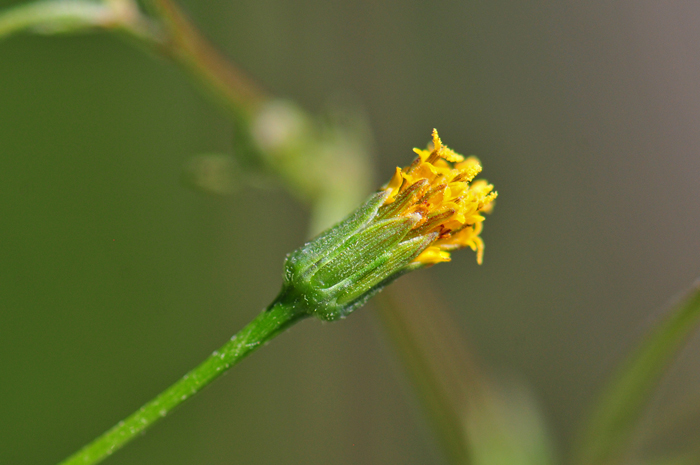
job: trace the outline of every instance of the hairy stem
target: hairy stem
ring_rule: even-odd
[[[261,345],[306,316],[295,309],[293,304],[279,297],[269,307],[198,366],[138,410],[58,465],[85,465],[98,463],[129,442],[185,401],[201,390]]]

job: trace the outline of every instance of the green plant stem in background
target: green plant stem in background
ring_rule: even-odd
[[[338,120],[314,118],[292,102],[282,100],[266,92],[257,82],[250,78],[208,41],[176,3],[170,0],[149,0],[145,3],[151,15],[139,14],[145,20],[125,22],[121,30],[158,55],[166,57],[183,70],[212,100],[226,111],[235,131],[234,150],[237,160],[252,174],[256,172],[271,174],[283,182],[287,190],[312,209],[311,229],[315,234],[340,219],[357,205],[371,189],[372,169],[368,162],[369,144],[365,123],[359,115],[345,114],[346,118]],[[131,23],[137,26],[146,20],[159,26],[152,34],[140,34],[141,27],[131,31]]]
[[[445,307],[428,276],[409,275],[393,285],[375,299],[375,308],[407,374],[411,379],[450,464],[458,465],[550,465],[556,462],[556,455],[543,419],[533,398],[525,388],[514,380],[492,378],[477,365],[470,349],[465,343],[454,314]]]
[[[0,38],[25,30],[30,30],[37,33],[48,33],[69,32],[81,29],[103,27],[113,19],[113,9],[106,5],[86,0],[71,0],[62,2],[50,1],[44,1],[16,6],[3,12],[0,18]]]
[[[241,166],[249,175],[279,179],[291,193],[312,209],[313,232],[318,232],[341,218],[358,204],[370,190],[371,168],[368,162],[369,144],[368,131],[363,119],[353,112],[345,113],[346,119],[314,118],[289,101],[282,101],[266,92],[210,43],[175,2],[168,0],[144,0],[145,11],[133,0],[44,0],[25,3],[0,12],[0,39],[22,32],[47,34],[72,33],[100,30],[118,33],[140,48],[167,59],[184,71],[213,102],[224,109],[235,130],[234,153]]]
[[[429,286],[421,286],[417,279],[407,283],[396,283],[399,287],[382,294],[376,300],[375,307],[389,337],[401,358],[404,367],[415,387],[449,462],[455,465],[466,465],[472,463],[462,416],[466,409],[466,396],[479,388],[472,386],[480,383],[480,377],[470,360],[466,359],[461,346],[456,348],[452,344],[456,341],[451,336],[455,326],[440,327],[445,315],[435,309],[440,303],[432,298]],[[428,295],[417,296],[411,293],[417,287]],[[430,302],[428,307],[420,298],[421,296]],[[442,329],[448,329],[448,334],[443,333]]]
[[[44,34],[73,33],[99,29],[119,31],[135,39],[141,44],[161,55],[167,56],[186,70],[195,80],[211,92],[216,103],[222,105],[236,117],[252,117],[256,109],[265,101],[271,99],[258,85],[241,72],[215,49],[197,30],[175,4],[168,0],[150,0],[149,4],[153,13],[152,17],[143,14],[134,0],[107,0],[100,2],[89,0],[45,0],[37,2],[21,4],[0,13],[0,38],[24,31]]]
[[[54,34],[75,33],[101,29],[106,30],[120,30],[142,42],[150,44],[161,43],[162,39],[158,31],[158,26],[140,13],[137,5],[130,0],[110,0],[103,2],[97,2],[90,0],[44,0],[36,2],[20,4],[4,11],[0,12],[0,39],[24,31],[47,35]]]
[[[165,38],[153,44],[188,71],[194,79],[209,90],[215,97],[215,101],[230,111],[234,117],[252,118],[263,103],[272,99],[255,82],[246,76],[216,50],[199,32],[176,5],[169,0],[149,0],[155,15],[165,29]]]
[[[257,348],[274,337],[282,331],[306,316],[290,304],[279,298],[263,312],[202,363],[141,408],[87,445],[75,454],[63,461],[59,465],[85,465],[98,463],[129,442],[185,401],[201,390]]]
[[[621,463],[628,449],[639,419],[649,402],[655,387],[662,376],[694,330],[700,325],[700,281],[698,281],[680,303],[676,305],[642,342],[617,372],[603,392],[594,408],[577,448],[574,463],[578,465],[589,465]]]

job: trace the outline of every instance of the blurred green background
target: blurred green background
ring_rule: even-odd
[[[336,100],[352,101],[364,109],[374,130],[377,185],[412,158],[411,147],[425,145],[433,126],[457,152],[478,155],[501,196],[485,226],[486,262],[479,268],[472,252],[455,253],[453,263],[418,272],[452,306],[461,330],[488,369],[529,383],[563,452],[600,383],[668,302],[700,273],[700,4],[689,2],[616,1],[574,2],[279,1],[197,2],[181,1],[201,29],[238,64],[276,94],[292,98],[314,113]],[[273,299],[280,286],[283,256],[306,240],[308,213],[282,189],[245,189],[225,199],[203,195],[181,184],[182,167],[198,152],[231,152],[233,131],[222,112],[199,95],[180,70],[108,34],[52,38],[21,36],[0,44],[0,464],[56,463],[151,398],[214,350]],[[273,342],[109,461],[113,464],[189,463],[421,464],[442,462],[442,455],[370,304],[337,325],[307,320]],[[699,341],[694,341],[663,385],[649,424],[663,422],[675,406],[700,405]],[[700,407],[690,423],[700,424]]]

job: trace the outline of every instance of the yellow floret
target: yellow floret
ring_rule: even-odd
[[[391,191],[383,207],[389,216],[400,216],[419,213],[422,219],[413,228],[413,235],[435,235],[435,241],[417,257],[413,262],[428,265],[451,260],[449,251],[461,248],[468,247],[477,252],[477,263],[482,264],[484,245],[479,235],[482,229],[484,218],[480,213],[489,213],[492,209],[497,193],[493,191],[493,186],[484,180],[471,181],[481,172],[480,161],[475,157],[466,158],[443,145],[436,130],[432,132],[432,146],[425,150],[413,149],[418,156],[409,166],[402,168],[397,167],[392,179],[384,188]]]

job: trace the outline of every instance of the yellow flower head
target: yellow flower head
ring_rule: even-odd
[[[409,165],[402,169],[397,167],[394,176],[383,189],[391,192],[378,212],[378,218],[398,217],[419,214],[421,218],[413,227],[407,238],[419,236],[433,235],[436,239],[412,262],[429,265],[450,260],[450,251],[468,246],[477,253],[477,263],[482,264],[484,244],[479,235],[482,229],[484,218],[481,213],[490,213],[497,195],[492,185],[483,180],[471,181],[482,170],[479,160],[475,157],[466,158],[443,145],[436,130],[432,132],[432,147],[427,150],[414,149],[418,157]]]
[[[482,169],[476,157],[465,158],[443,145],[435,130],[432,145],[428,150],[415,150],[418,156],[407,168],[397,168],[391,180],[344,219],[301,247],[289,254],[285,262],[285,280],[283,295],[294,300],[296,308],[323,320],[330,321],[345,317],[361,306],[375,294],[405,273],[441,262],[450,260],[450,251],[468,246],[476,251],[478,264],[482,262],[484,244],[479,236],[484,219],[482,213],[490,210],[496,197],[493,186],[482,180],[472,181]]]

